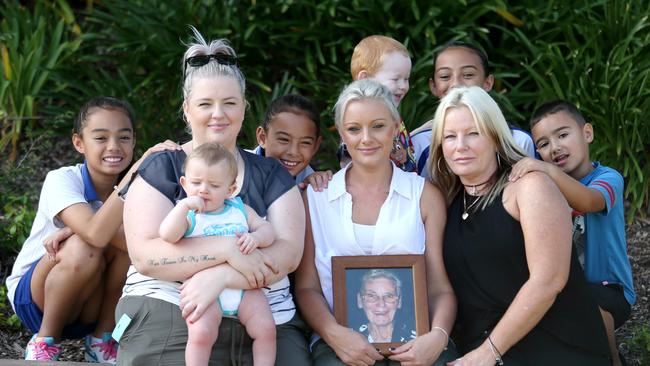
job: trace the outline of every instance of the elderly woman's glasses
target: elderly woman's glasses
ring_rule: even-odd
[[[200,67],[205,65],[210,62],[211,59],[215,59],[219,64],[228,65],[237,65],[238,58],[235,56],[224,54],[213,54],[211,55],[200,55],[189,57],[185,60],[186,64],[192,67]]]
[[[378,294],[374,293],[366,293],[362,295],[362,297],[363,301],[370,304],[375,304],[379,302],[379,300],[384,300],[382,301],[386,304],[394,304],[398,301],[398,297],[395,293],[390,293],[384,294],[380,296]]]

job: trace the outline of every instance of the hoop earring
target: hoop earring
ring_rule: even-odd
[[[441,158],[439,159],[438,159],[437,163],[437,167],[439,172],[443,172],[442,168],[440,167],[440,163],[443,159]]]
[[[497,162],[499,169],[501,169],[500,155],[498,151],[497,150],[496,155]]]

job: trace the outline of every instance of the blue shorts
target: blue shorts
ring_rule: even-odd
[[[16,290],[14,300],[14,304],[16,313],[23,325],[30,329],[33,333],[37,333],[40,329],[43,317],[43,314],[38,305],[33,302],[31,294],[31,279],[35,268],[40,260],[38,260],[33,263],[25,274],[21,277]],[[72,323],[64,327],[61,334],[62,338],[71,339],[75,339],[82,338],[94,330],[96,324],[90,324]]]

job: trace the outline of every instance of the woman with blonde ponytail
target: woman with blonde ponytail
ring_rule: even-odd
[[[128,191],[124,212],[124,225],[128,248],[132,262],[122,296],[116,310],[116,319],[123,321],[126,329],[119,342],[118,365],[184,364],[188,333],[184,318],[193,321],[200,318],[208,305],[215,301],[224,288],[245,289],[262,288],[267,296],[276,325],[278,350],[275,364],[308,364],[309,358],[303,325],[297,313],[289,289],[287,274],[296,269],[302,255],[305,223],[304,209],[299,193],[291,176],[276,160],[262,158],[237,147],[237,136],[241,129],[246,107],[244,76],[239,68],[236,53],[224,39],[207,42],[193,27],[195,43],[189,45],[182,61],[184,118],[191,132],[191,140],[182,145],[182,150],[154,154],[142,164]],[[176,244],[163,241],[158,232],[161,222],[177,201],[184,198],[185,194],[179,183],[184,160],[193,149],[207,142],[218,142],[233,154],[237,163],[236,190],[233,195],[237,195],[258,214],[270,222],[276,234],[275,240],[269,247],[256,249],[245,256],[235,244],[237,238],[216,236],[196,238],[183,238]],[[224,317],[209,361],[210,365],[252,364],[251,341],[240,323]]]

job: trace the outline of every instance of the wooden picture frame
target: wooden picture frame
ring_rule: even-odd
[[[338,323],[368,336],[372,344],[386,357],[390,355],[389,348],[395,348],[408,341],[408,338],[421,335],[429,332],[428,295],[426,280],[426,272],[424,255],[382,255],[378,256],[332,256],[332,274],[334,314]],[[370,330],[371,317],[378,318],[369,307],[378,305],[390,308],[390,310],[379,310],[380,322],[389,320],[393,327],[392,338],[390,342],[383,341],[377,342],[371,341]],[[375,288],[378,283],[376,278],[386,278],[385,272],[389,272],[391,278],[388,292],[378,295],[371,288],[369,293],[361,294],[368,289],[362,289],[368,281],[375,280]],[[400,290],[389,290],[399,285]],[[395,301],[394,300],[396,292],[401,292]],[[367,300],[366,295],[372,298]]]

